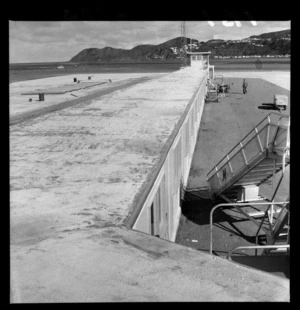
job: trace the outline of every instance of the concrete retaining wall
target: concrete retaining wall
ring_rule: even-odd
[[[180,205],[182,189],[187,185],[188,177],[199,128],[202,116],[206,91],[207,75],[205,75],[202,80],[192,100],[188,106],[186,112],[181,120],[181,124],[174,136],[171,146],[168,151],[163,164],[155,180],[153,180],[152,186],[137,218],[132,228],[135,230],[141,231],[174,242],[176,237],[181,211]]]

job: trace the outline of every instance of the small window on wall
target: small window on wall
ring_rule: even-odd
[[[165,201],[166,190],[165,189],[165,176],[163,176],[160,186],[158,188],[153,201],[150,208],[150,225],[151,229],[150,230],[152,235],[159,237],[160,237],[161,232],[160,232],[163,219],[162,216],[164,206],[166,202]]]
[[[152,203],[150,209],[150,231],[151,235],[154,235],[155,232],[153,231],[155,231],[154,226],[154,203]]]
[[[158,205],[157,201],[158,199],[156,197],[151,205],[150,210],[150,229],[151,235],[155,236],[160,237],[159,230],[159,225],[158,212],[160,212],[160,210],[158,210]]]
[[[168,212],[166,212],[165,215],[165,219],[164,221],[166,226],[165,229],[165,237],[168,241],[169,239],[169,221]]]
[[[196,60],[196,56],[192,56],[192,60],[195,61]]]
[[[163,200],[163,196],[162,191],[160,186],[157,193],[157,198],[156,203],[157,201],[157,207],[158,221],[159,225],[161,222],[161,217],[163,216],[161,216]]]

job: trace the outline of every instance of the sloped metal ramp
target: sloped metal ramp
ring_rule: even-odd
[[[285,166],[289,164],[290,158],[289,150],[290,146],[290,117],[277,113],[271,113],[258,124],[226,155],[218,163],[207,175],[207,181],[209,185],[210,193],[213,200],[222,194],[227,194],[243,186],[255,185],[258,186],[274,175]]]

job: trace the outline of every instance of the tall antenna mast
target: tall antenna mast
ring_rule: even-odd
[[[187,66],[187,62],[186,53],[187,49],[186,48],[187,41],[186,36],[186,31],[185,26],[186,28],[185,21],[181,21],[181,33],[182,47],[181,45],[182,51],[181,56],[182,66]]]

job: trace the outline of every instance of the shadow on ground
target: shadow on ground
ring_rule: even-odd
[[[225,233],[229,234],[230,237],[237,236],[243,239],[249,243],[255,244],[255,236],[246,234],[238,227],[249,221],[238,211],[231,207],[222,207],[214,211],[213,216],[213,226],[217,227]],[[192,201],[184,201],[181,208],[182,210],[182,215],[190,222],[198,226],[207,226],[207,230],[209,229],[210,221],[210,213],[212,209],[216,204],[212,203],[211,199],[199,199]],[[262,235],[259,242],[261,243],[264,241]]]
[[[222,207],[216,209],[213,215],[213,254],[217,256],[224,257],[228,255],[229,251],[239,246],[251,245],[255,245],[255,238],[257,227],[253,230],[253,223],[246,218],[237,210],[231,207]],[[175,242],[204,252],[209,253],[210,239],[210,213],[212,209],[216,204],[209,199],[197,197],[197,199],[183,201],[181,206],[182,214],[180,221],[180,225]],[[254,250],[249,251],[238,251],[232,255],[232,261],[244,265],[287,278],[289,278],[289,260],[284,256],[261,256],[261,249],[256,257]],[[266,245],[266,238],[265,233],[261,232],[258,239],[258,245]]]
[[[262,103],[261,106],[258,106],[258,109],[271,110],[279,111],[281,110],[272,103]]]
[[[240,92],[235,92],[229,91],[229,94],[235,94],[242,95],[244,93]]]

